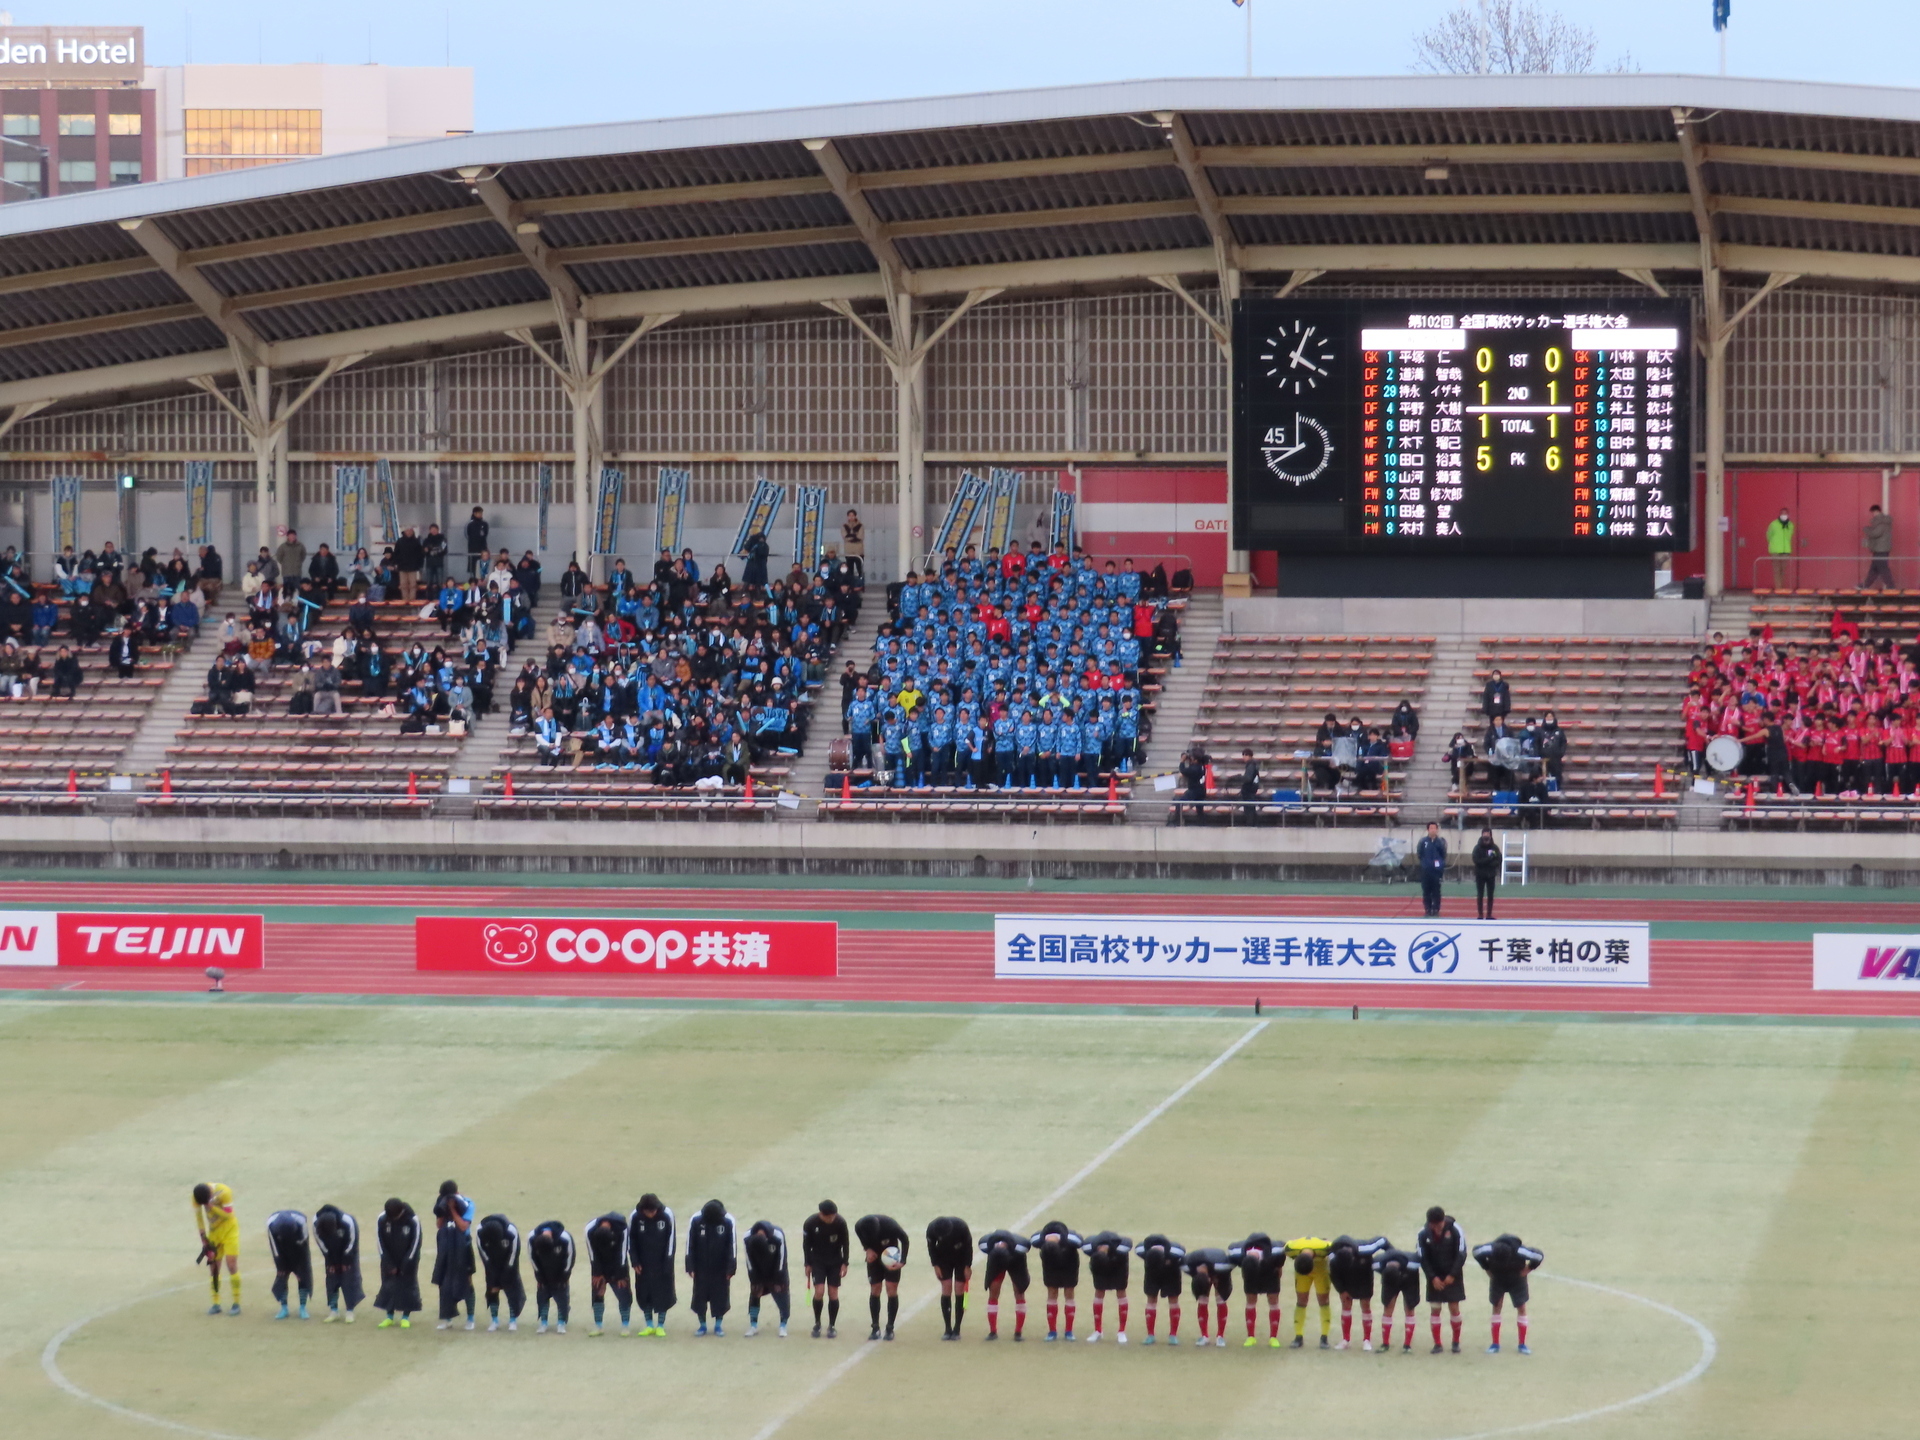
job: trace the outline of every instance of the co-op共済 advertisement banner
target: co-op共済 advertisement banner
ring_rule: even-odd
[[[0,967],[200,968],[211,965],[227,969],[256,969],[264,966],[264,924],[262,916],[88,913],[0,910]]]
[[[1205,918],[1109,916],[999,915],[995,917],[995,978],[1096,978],[1281,982],[1296,981],[1519,984],[1644,987],[1650,984],[1649,929],[1645,923],[1540,921],[1443,923],[1433,920]]]
[[[834,977],[837,973],[837,925],[831,922],[642,920],[631,918],[489,918],[420,916],[416,920],[416,969],[480,972],[583,973],[609,975],[662,973],[710,977],[721,984],[729,977],[762,976]]]
[[[1818,991],[1851,991],[1920,995],[1920,935],[1816,933],[1813,937],[1813,990]]]

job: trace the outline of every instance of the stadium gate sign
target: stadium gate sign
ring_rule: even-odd
[[[1813,990],[1818,991],[1858,991],[1920,995],[1920,935],[1820,934],[1813,935]]]
[[[837,975],[837,925],[831,922],[637,920],[631,917],[511,919],[421,916],[416,918],[416,969],[488,972],[620,974],[666,974],[710,977],[718,984],[747,975],[830,977]]]
[[[995,915],[995,978],[1082,978],[1191,981],[1468,983],[1642,987],[1649,985],[1649,928],[1645,923],[1530,921],[1444,923],[1436,920],[1240,919],[1114,916]]]
[[[258,969],[264,966],[264,924],[261,916],[78,913],[10,910],[0,911],[0,967],[122,967],[199,969],[212,964],[229,969]]]

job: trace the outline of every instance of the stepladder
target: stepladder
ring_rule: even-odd
[[[1502,833],[1499,838],[1502,860],[1500,879],[1502,885],[1517,883],[1523,886],[1528,882],[1528,833],[1524,830],[1509,830]]]

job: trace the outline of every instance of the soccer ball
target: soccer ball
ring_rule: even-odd
[[[896,1270],[901,1268],[903,1261],[902,1253],[898,1245],[889,1245],[882,1253],[881,1258],[883,1265],[887,1268]]]

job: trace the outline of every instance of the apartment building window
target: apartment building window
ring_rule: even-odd
[[[138,113],[114,113],[109,115],[109,134],[115,136],[137,136],[142,134],[142,116]]]
[[[138,160],[112,160],[110,164],[110,181],[111,185],[138,184],[142,178],[142,162]]]
[[[61,160],[58,165],[58,174],[62,185],[94,185],[97,181],[97,164],[91,160]]]
[[[42,169],[39,162],[7,160],[0,170],[0,200],[12,200],[41,197],[42,192]]]
[[[38,137],[41,133],[41,121],[38,113],[32,114],[7,114],[0,121],[0,134],[9,137]]]
[[[96,117],[91,113],[85,114],[61,114],[58,118],[58,133],[63,136],[89,137],[96,135]]]
[[[317,110],[241,110],[188,109],[185,114],[186,174],[196,175],[277,163],[294,157],[321,154],[321,112]]]

